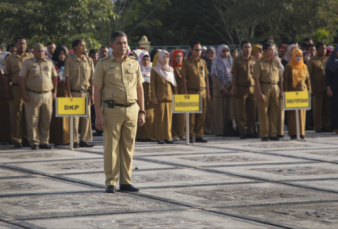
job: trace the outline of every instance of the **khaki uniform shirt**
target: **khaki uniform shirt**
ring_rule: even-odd
[[[116,60],[113,54],[105,58],[99,60],[96,66],[94,75],[93,84],[100,86],[102,86],[102,100],[105,101],[110,99],[114,99],[116,103],[123,104],[132,103],[137,100],[137,85],[141,85],[144,81],[140,67],[138,61],[133,58],[127,57],[123,61],[122,63]]]
[[[255,60],[251,55],[248,59],[243,56],[239,56],[234,60],[231,73],[236,75],[236,79],[237,85],[246,86],[254,85],[254,80],[252,77],[255,62]]]
[[[171,89],[175,86],[172,86],[172,84],[161,77],[155,70],[151,70],[151,96],[152,98],[156,98],[158,102],[168,102],[172,101],[173,90]]]
[[[253,78],[258,79],[262,83],[278,83],[281,78],[282,78],[282,74],[280,68],[279,62],[277,60],[271,59],[270,62],[264,57],[263,57],[257,61],[254,66],[253,77]]]
[[[4,74],[8,76],[10,80],[13,84],[19,84],[19,73],[22,66],[22,63],[26,60],[33,57],[33,54],[29,53],[25,53],[20,57],[15,53],[6,58],[5,61],[5,69]]]
[[[28,59],[23,62],[22,67],[19,74],[20,77],[24,77],[26,81],[26,88],[32,90],[39,92],[44,91],[50,91],[53,89],[53,85],[52,78],[57,77],[57,74],[53,63],[50,59],[44,58],[41,63],[34,57],[29,59]]]
[[[81,60],[75,55],[71,55],[66,59],[65,64],[64,73],[64,77],[69,77],[71,90],[86,90],[90,88],[90,78],[91,80],[94,74],[94,68],[93,61],[90,57],[84,56],[82,60]]]
[[[187,82],[187,86],[188,90],[191,89],[201,89],[206,87],[205,78],[209,73],[206,64],[204,60],[200,58],[196,61],[191,57],[190,57],[183,62],[181,71],[181,75],[186,77]]]
[[[321,60],[316,54],[316,56],[310,59],[307,63],[307,65],[311,81],[312,87],[313,92],[319,92],[326,91],[325,69],[326,64],[328,57],[321,58]]]

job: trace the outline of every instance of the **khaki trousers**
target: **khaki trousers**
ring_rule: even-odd
[[[238,128],[240,133],[249,134],[253,134],[254,132],[254,125],[256,117],[256,102],[254,94],[254,87],[246,87],[238,85],[239,98],[236,99],[236,104],[237,122]]]
[[[191,113],[189,114],[190,132],[190,137],[195,137],[195,132],[196,134],[196,138],[202,138],[204,134],[203,127],[205,119],[207,103],[206,93],[206,89],[200,92],[192,90],[189,90],[188,93],[191,94],[201,94],[202,96],[202,113]]]
[[[138,126],[137,131],[136,139],[150,139],[154,138],[154,104],[151,102],[145,102],[145,112],[146,110],[145,119],[145,123],[142,127]]]
[[[73,129],[74,143],[77,142],[79,142],[79,126],[80,124],[81,138],[80,142],[87,142],[92,141],[92,131],[91,120],[91,116],[90,99],[89,92],[82,93],[72,92],[72,96],[75,97],[89,98],[88,99],[88,103],[87,110],[88,116],[86,117],[74,117],[74,124]]]
[[[155,140],[159,141],[160,140],[171,140],[172,138],[172,102],[158,102],[158,104],[155,104],[154,107],[155,120],[154,125],[154,134]]]
[[[259,100],[256,96],[256,101],[258,110],[258,114],[260,127],[260,135],[262,138],[265,137],[276,137],[277,133],[277,129],[278,115],[280,108],[279,109],[279,104],[281,101],[279,97],[280,90],[278,85],[260,84],[262,93],[265,95],[266,100],[264,101]]]
[[[106,186],[112,185],[116,185],[120,175],[120,184],[131,184],[132,162],[135,144],[135,138],[137,129],[139,106],[135,104],[127,108],[115,106],[114,108],[108,108],[106,103],[103,103],[102,114],[105,122],[104,137],[104,168],[106,179]]]
[[[315,129],[329,129],[330,127],[330,99],[327,95],[327,91],[322,91],[324,92],[319,92],[313,93],[313,113],[314,125]]]
[[[52,103],[53,101],[51,92],[43,94],[40,94],[33,92],[28,91],[27,94],[29,98],[29,102],[24,102],[25,108],[28,135],[29,141],[31,145],[48,144],[49,142],[49,137],[50,125],[52,114]]]
[[[287,111],[288,132],[289,135],[297,135],[296,118],[296,111],[294,110],[290,111]],[[305,128],[306,114],[306,110],[303,110],[303,109],[299,111],[299,125],[300,135],[304,135],[305,137]]]
[[[213,115],[213,89],[210,89],[210,101],[207,102],[206,115],[204,125],[204,133],[207,134],[211,134],[212,119]]]
[[[22,95],[19,86],[16,86],[12,85],[10,89],[11,91],[12,96],[12,100],[9,101],[10,113],[10,122],[12,138],[12,142],[13,144],[17,143],[21,143],[23,138],[28,138],[27,135],[27,129],[25,114],[23,103]]]

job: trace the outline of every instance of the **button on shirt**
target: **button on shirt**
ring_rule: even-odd
[[[251,56],[248,58],[243,57],[245,56],[239,56],[234,60],[231,73],[236,75],[236,79],[237,85],[246,86],[254,85],[254,80],[252,77],[255,61],[255,59]]]
[[[189,58],[183,62],[181,71],[181,75],[186,77],[187,83],[187,88],[190,89],[201,89],[206,87],[205,78],[209,73],[206,64],[204,60],[200,58],[196,61],[191,57]]]
[[[72,55],[67,58],[65,62],[64,73],[64,77],[69,77],[70,81],[70,86],[72,90],[85,90],[89,89],[90,85],[90,79],[93,77],[94,73],[94,68],[93,61],[90,57],[84,56],[82,60],[80,60],[76,55]]]
[[[40,61],[39,61],[34,57],[23,62],[22,67],[19,73],[20,77],[24,77],[26,81],[26,88],[32,90],[39,92],[44,91],[50,91],[53,89],[53,85],[52,78],[57,77],[57,74],[53,63],[50,59],[44,58],[41,63]]]
[[[311,81],[312,87],[313,92],[319,92],[326,91],[325,69],[325,66],[328,59],[328,57],[320,58],[316,55],[316,56],[310,59],[307,63],[307,65]]]
[[[94,85],[102,86],[102,100],[105,101],[110,99],[114,99],[116,103],[123,104],[132,103],[137,100],[137,85],[141,85],[144,81],[140,67],[139,63],[134,58],[126,57],[122,63],[115,59],[114,55],[112,54],[105,58],[99,60],[96,66],[95,71],[93,82]]]
[[[21,57],[14,53],[6,58],[5,61],[5,69],[4,74],[8,76],[10,80],[13,84],[19,84],[19,73],[22,66],[22,63],[26,60],[33,57],[34,56],[30,53],[24,53]]]
[[[269,61],[264,57],[263,57],[257,61],[254,66],[253,74],[253,78],[258,79],[262,83],[278,83],[282,76],[279,63],[277,60],[272,59]]]

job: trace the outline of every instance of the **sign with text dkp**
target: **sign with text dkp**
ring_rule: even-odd
[[[173,95],[173,100],[172,104],[173,108],[173,113],[186,113],[186,144],[189,145],[189,136],[190,132],[189,125],[189,113],[202,113],[202,95],[198,94],[183,94],[179,95],[175,94],[177,95]]]

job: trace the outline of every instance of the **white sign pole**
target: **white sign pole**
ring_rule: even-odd
[[[297,140],[302,140],[300,138],[300,134],[299,119],[299,109],[297,109],[295,110],[296,114],[296,125],[297,129],[296,127],[297,133]]]
[[[73,147],[74,142],[73,135],[74,137],[73,132],[73,128],[74,130],[73,125],[74,125],[73,122],[74,117],[71,115],[70,117],[69,115],[70,122],[69,127],[70,125],[70,144],[69,142],[70,146],[70,150],[74,150]]]
[[[190,124],[189,117],[189,113],[186,113],[186,144],[188,145],[190,144],[190,140],[189,137],[190,133],[189,122]]]

